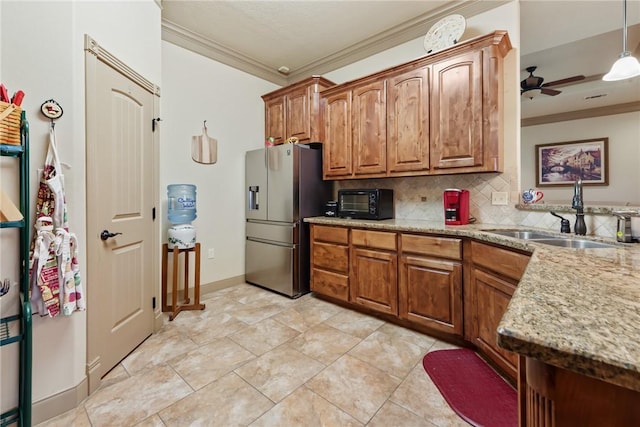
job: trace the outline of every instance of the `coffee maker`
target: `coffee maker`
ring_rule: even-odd
[[[463,225],[469,223],[469,191],[461,189],[445,189],[443,196],[445,225]]]

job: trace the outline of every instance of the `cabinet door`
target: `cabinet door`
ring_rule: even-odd
[[[285,99],[284,95],[279,97],[265,101],[265,138],[272,137],[275,139],[275,144],[281,144],[286,140],[285,127]]]
[[[515,289],[514,285],[496,276],[475,268],[472,273],[472,293],[471,297],[474,301],[474,316],[476,320],[477,328],[473,337],[473,342],[495,362],[514,378],[516,377],[518,360],[517,354],[510,352],[499,347],[497,343],[497,328]]]
[[[353,132],[352,139],[353,143],[354,171],[355,175],[370,174],[386,174],[386,103],[385,80],[379,80],[353,88],[352,96],[352,108]]]
[[[301,141],[305,141],[309,140],[311,132],[310,123],[311,125],[310,108],[310,104],[312,87],[302,87],[289,93],[286,98],[286,137],[296,137]]]
[[[450,333],[461,336],[463,331],[462,275],[462,266],[460,262],[427,258],[418,256],[402,255],[400,263],[399,294],[399,316],[403,318],[443,332]]]
[[[326,97],[323,101],[324,136],[323,157],[323,178],[350,176],[352,172],[351,108],[351,91],[345,91]]]
[[[440,169],[472,167],[482,166],[483,156],[483,96],[482,51],[464,54],[433,64],[433,70],[431,106],[431,164],[433,168]]]
[[[429,66],[410,71],[388,79],[387,84],[387,163],[389,172],[424,171],[429,169]]]
[[[350,292],[351,302],[367,307],[380,312],[397,315],[397,254],[388,252],[358,248],[352,248],[351,257]]]

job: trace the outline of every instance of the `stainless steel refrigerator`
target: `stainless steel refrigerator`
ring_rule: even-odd
[[[322,215],[325,202],[332,198],[332,184],[322,180],[322,151],[314,146],[294,144],[285,144],[246,152],[246,229],[245,278],[247,282],[263,287],[294,298],[309,292],[309,225],[302,220],[306,217]]]

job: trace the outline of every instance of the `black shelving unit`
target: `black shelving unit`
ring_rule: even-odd
[[[19,208],[24,218],[18,221],[0,222],[0,228],[14,228],[19,229],[20,239],[20,313],[0,319],[0,346],[19,343],[19,362],[18,407],[8,410],[0,415],[0,427],[16,424],[20,427],[31,427],[32,395],[32,312],[29,289],[29,250],[30,246],[29,199],[29,125],[24,111],[22,111],[20,127],[21,137],[21,145],[12,145],[0,144],[0,155],[15,158],[19,161],[20,176],[19,181],[20,185]],[[11,335],[9,325],[15,322],[19,323],[19,333]]]

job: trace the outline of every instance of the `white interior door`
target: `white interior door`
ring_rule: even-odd
[[[152,333],[154,320],[152,301],[154,296],[155,266],[154,258],[160,249],[154,247],[154,158],[152,124],[154,108],[154,94],[101,60],[90,58],[87,54],[87,263],[88,371],[90,392],[96,389],[102,376],[121,361],[124,357]]]

